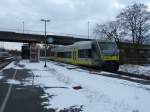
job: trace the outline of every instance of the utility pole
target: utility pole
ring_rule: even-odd
[[[90,21],[88,21],[88,40],[89,38],[89,29]]]
[[[24,21],[22,22],[23,26],[23,35],[24,33]]]
[[[45,23],[45,40],[44,38],[45,42],[44,41],[45,45],[45,63],[44,67],[47,67],[46,62],[46,55],[47,45],[47,41],[46,28],[46,23],[51,21],[52,20],[45,19],[41,19],[41,21]]]

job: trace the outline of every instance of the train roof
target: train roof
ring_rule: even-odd
[[[75,43],[71,45],[70,46],[74,45],[72,46],[79,45],[90,44],[94,41],[80,41]]]
[[[81,42],[77,42],[71,45],[63,46],[65,45],[59,45],[55,47],[55,50],[62,52],[61,51],[63,52],[64,51],[69,51],[74,48],[81,49],[91,49],[92,46],[91,45],[93,41],[79,41]]]
[[[70,48],[74,48],[83,49],[91,49],[91,43],[92,45],[93,41],[79,41],[81,42],[77,42],[72,45],[69,45]]]

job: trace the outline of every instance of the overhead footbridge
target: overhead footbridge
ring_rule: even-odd
[[[20,33],[14,32],[4,31],[0,31],[0,41],[9,42],[13,42],[28,43],[41,43],[41,44],[45,42],[45,37],[44,35],[36,34],[32,34]],[[52,38],[51,39],[53,40],[51,44],[67,45],[73,44],[74,43],[78,41],[87,41],[91,39],[80,38],[76,38],[72,36],[68,36],[54,35],[47,35],[47,43],[49,43],[48,39]]]

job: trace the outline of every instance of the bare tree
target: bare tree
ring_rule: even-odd
[[[119,42],[123,39],[121,38],[126,34],[122,29],[121,31],[120,24],[118,21],[112,21],[105,24],[103,24],[101,25],[97,24],[96,28],[94,29],[94,33],[99,36],[101,37],[105,37],[111,40],[116,40],[114,41]]]
[[[147,9],[147,8],[148,7],[143,4],[137,3],[132,4],[134,5],[129,6],[122,10],[122,12],[117,16],[118,22],[119,20],[125,30],[128,31],[128,35],[132,37],[132,42],[135,43],[139,44],[144,42],[150,35],[149,33],[150,25],[150,13]]]

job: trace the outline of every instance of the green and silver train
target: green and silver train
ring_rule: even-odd
[[[56,46],[51,49],[51,54],[50,59],[52,60],[64,62],[69,63],[76,65],[80,65],[93,67],[97,67],[101,69],[115,71],[117,71],[119,67],[119,51],[115,42],[105,42],[95,40],[93,41],[83,41],[77,42],[72,45],[62,46],[63,45]]]

